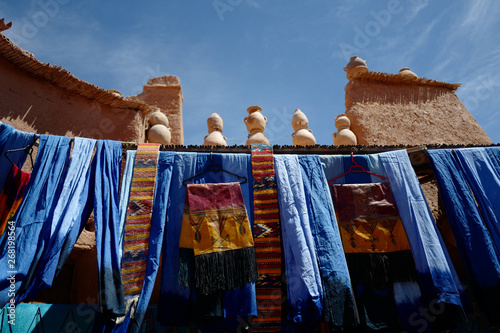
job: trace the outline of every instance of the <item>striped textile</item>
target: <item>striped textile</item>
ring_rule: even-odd
[[[256,283],[257,311],[257,316],[254,320],[253,332],[281,332],[281,317],[282,291],[281,280],[282,276],[281,265],[281,236],[277,192],[275,178],[274,163],[272,146],[268,144],[252,144],[251,149],[251,157],[254,193],[254,229],[256,260],[259,273],[259,277]]]
[[[148,258],[148,252],[152,213],[153,201],[159,151],[159,144],[140,144],[138,147],[135,161],[126,220],[123,247],[122,270],[121,270],[124,294],[125,298],[136,296],[141,293],[146,270],[146,266]]]

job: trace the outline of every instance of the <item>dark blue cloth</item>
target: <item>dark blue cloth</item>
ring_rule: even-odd
[[[490,314],[490,319],[497,320],[500,310],[500,263],[498,251],[489,232],[484,223],[464,173],[451,150],[443,149],[441,150],[429,150],[428,152],[446,212],[447,217],[454,235],[458,250],[467,270],[469,277],[477,295],[485,311]]]
[[[309,216],[311,229],[314,239],[323,284],[324,298],[323,318],[325,322],[329,322],[338,327],[346,327],[355,326],[356,320],[354,305],[354,297],[346,261],[330,193],[319,156],[315,155],[298,155],[301,169],[305,195]]]
[[[45,222],[43,236],[44,241],[39,248],[37,256],[33,261],[25,280],[18,293],[18,303],[35,296],[40,289],[50,288],[55,277],[58,266],[63,264],[61,254],[67,256],[69,248],[72,248],[89,217],[92,207],[93,200],[89,200],[90,189],[94,185],[90,180],[94,178],[91,166],[92,157],[96,141],[91,139],[75,138],[69,163],[62,185],[62,189],[54,209],[51,220]]]
[[[494,167],[498,174],[500,175],[500,147],[486,147],[484,148],[489,157],[493,167]]]
[[[97,141],[95,154],[96,164],[96,170],[94,198],[94,217],[98,268],[99,300],[100,311],[103,318],[112,318],[125,315],[124,295],[121,277],[121,270],[119,254],[119,238],[123,234],[119,227],[120,222],[118,193],[122,155],[122,147],[121,142],[107,140]]]
[[[183,180],[204,171],[213,161],[217,164],[221,165],[224,170],[247,177],[247,183],[241,185],[243,197],[250,222],[253,227],[253,189],[251,185],[251,166],[250,155],[244,154],[216,154],[176,153],[170,190],[170,199],[168,205],[167,220],[162,255],[161,293],[158,308],[158,321],[165,326],[188,326],[189,322],[197,317],[192,308],[195,304],[191,302],[197,298],[195,291],[189,288],[184,288],[179,285],[179,242],[186,191],[186,187],[182,185]],[[250,315],[256,315],[255,284],[250,282],[243,288],[226,292],[223,296],[223,308],[212,302],[207,302],[205,312],[214,316],[227,318],[238,316],[245,318]],[[224,172],[208,172],[193,180],[192,183],[218,183],[239,181],[233,176]]]
[[[28,133],[20,131],[9,125],[4,123],[0,123],[0,190],[2,189],[9,171],[12,165],[6,157],[5,154],[8,150],[24,148],[34,143],[36,136],[34,133]],[[27,157],[27,152],[23,150],[14,152],[8,154],[13,163],[21,169]]]
[[[0,307],[4,306],[10,299],[8,290],[11,283],[6,279],[12,275],[15,276],[16,291],[25,279],[33,261],[42,252],[45,242],[42,234],[51,229],[51,222],[53,213],[61,192],[61,181],[64,177],[64,171],[68,160],[70,149],[70,137],[42,135],[34,168],[30,181],[28,190],[22,203],[13,218],[15,225],[15,264],[11,265],[8,254],[8,237],[4,237],[1,244],[2,253],[0,257]],[[4,235],[8,235],[9,228]]]
[[[497,248],[500,250],[500,175],[496,170],[484,148],[465,148],[461,149],[455,149],[454,151],[472,190],[479,207]]]

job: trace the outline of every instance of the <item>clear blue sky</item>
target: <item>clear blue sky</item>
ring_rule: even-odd
[[[15,25],[4,34],[42,61],[61,66],[79,78],[106,89],[117,89],[125,96],[138,94],[150,77],[172,74],[180,77],[184,96],[184,118],[185,144],[202,144],[207,131],[206,119],[213,112],[219,113],[224,121],[224,132],[229,145],[246,143],[247,132],[243,120],[248,106],[260,105],[268,119],[267,136],[273,144],[292,144],[291,116],[297,107],[304,111],[319,144],[333,144],[334,118],[345,111],[344,88],[347,82],[343,69],[351,55],[357,55],[366,60],[370,71],[394,73],[407,66],[421,77],[453,83],[463,83],[456,93],[494,142],[500,142],[500,0],[465,1],[395,0],[371,1],[365,0],[317,1],[252,0],[106,1],[49,0],[0,2],[0,15]]]

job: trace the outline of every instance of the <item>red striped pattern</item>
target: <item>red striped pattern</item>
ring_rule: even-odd
[[[147,263],[150,231],[155,184],[159,151],[159,144],[140,144],[138,147],[131,184],[131,188],[125,228],[123,256],[122,261],[122,276],[123,288],[125,297],[129,297],[141,294]]]
[[[280,231],[277,192],[275,181],[274,162],[272,146],[267,144],[251,145],[252,174],[254,181],[254,224],[256,259],[259,274],[259,278],[256,284],[257,310],[257,317],[253,321],[254,325],[253,332],[281,332],[281,305],[282,301],[281,278],[281,256]]]

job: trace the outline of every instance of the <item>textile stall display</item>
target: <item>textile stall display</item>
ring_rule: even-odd
[[[271,145],[254,145],[244,153],[206,153],[166,151],[157,144],[139,144],[136,149],[125,150],[121,142],[25,133],[0,123],[0,234],[0,301],[3,308],[2,317],[8,318],[9,304],[19,305],[18,320],[28,311],[31,319],[55,314],[47,307],[23,309],[21,302],[36,300],[39,290],[50,288],[68,258],[92,211],[94,215],[99,292],[97,305],[85,309],[90,317],[73,321],[81,331],[91,329],[95,332],[142,332],[147,327],[160,327],[164,330],[194,329],[206,332],[254,332],[341,331],[428,332],[459,329],[472,308],[486,315],[488,325],[500,325],[496,315],[500,310],[500,230],[498,226],[500,215],[500,149],[496,147],[429,150],[429,157],[457,248],[467,273],[466,281],[459,279],[406,151],[400,150],[363,155],[276,154]],[[31,147],[38,138],[38,151],[31,175],[21,170]],[[149,306],[156,280],[159,287],[158,306]],[[71,306],[66,309],[68,316],[78,309]],[[5,158],[5,151],[18,150]]]

